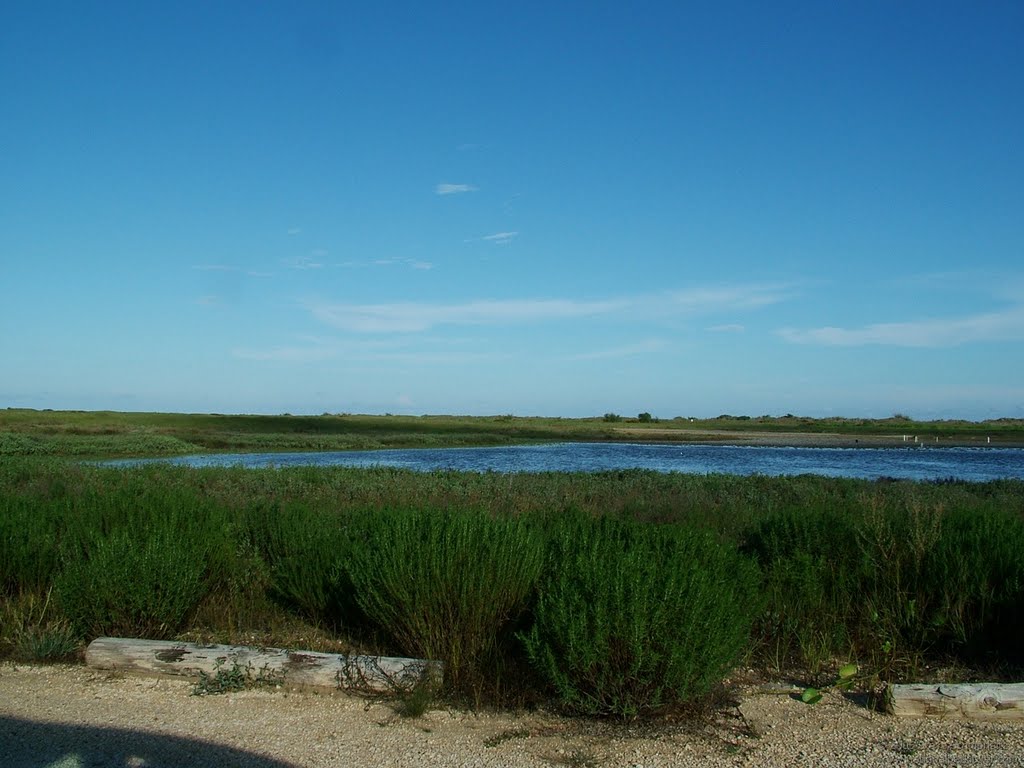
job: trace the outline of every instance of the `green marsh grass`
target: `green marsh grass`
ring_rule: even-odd
[[[7,456],[0,463],[0,652],[13,658],[27,652],[19,643],[30,637],[61,645],[58,635],[70,626],[79,645],[113,630],[147,635],[335,651],[367,643],[383,654],[420,653],[456,659],[454,691],[485,701],[514,684],[528,688],[517,700],[534,702],[546,690],[537,677],[520,677],[529,654],[513,635],[528,636],[552,595],[551,571],[536,580],[528,553],[554,546],[564,521],[607,520],[642,531],[678,527],[703,530],[719,546],[738,550],[761,570],[760,605],[743,662],[771,670],[816,672],[847,659],[894,680],[951,663],[1020,670],[1024,589],[1024,481],[922,483],[803,477],[788,478],[673,475],[642,471],[516,475],[309,467],[268,470],[151,466],[117,469],[50,458]],[[447,617],[446,638],[430,615]],[[627,565],[644,581],[644,564]],[[53,593],[44,618],[36,610]],[[497,551],[494,559],[464,554]],[[499,554],[521,552],[514,562]]]
[[[604,417],[574,419],[504,416],[477,417],[455,416],[383,416],[347,414],[297,415],[249,415],[47,411],[8,408],[0,411],[0,456],[45,456],[108,457],[159,456],[206,452],[243,451],[255,452],[372,449],[390,447],[442,447],[496,445],[544,441],[568,441],[647,440],[659,442],[728,441],[731,435],[741,438],[748,433],[825,433],[848,436],[851,442],[862,437],[912,435],[928,440],[956,441],[967,444],[1024,444],[1024,420],[1000,419],[981,422],[951,421],[920,422],[901,417],[882,419],[806,418],[792,415],[751,417],[723,415],[715,419],[663,418],[622,418],[611,423]]]

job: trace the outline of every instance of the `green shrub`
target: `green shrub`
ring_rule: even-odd
[[[564,709],[591,715],[612,715],[625,718],[651,714],[669,706],[701,699],[719,682],[744,651],[757,598],[757,572],[753,564],[733,549],[716,542],[710,534],[695,529],[574,516],[565,520],[554,536],[535,608],[533,629],[521,635],[527,655],[540,675],[549,683]]]
[[[831,512],[811,509],[787,508],[766,517],[754,525],[744,538],[743,550],[758,560],[763,576],[764,607],[755,622],[755,634],[760,644],[760,651],[777,670],[797,664],[816,672],[835,657],[849,653],[863,611],[865,563],[857,545],[857,529],[847,517]]]
[[[159,639],[170,637],[180,630],[207,590],[205,551],[167,532],[160,532],[144,541],[137,541],[123,530],[93,543],[88,554],[69,563],[57,579],[55,592],[64,614],[71,620],[78,631],[87,637],[110,635]]]
[[[0,495],[0,595],[16,595],[24,592],[45,593],[57,568],[59,559],[57,542],[60,516],[59,505],[17,497]]]
[[[47,624],[30,627],[19,634],[15,641],[14,658],[30,662],[56,662],[68,660],[76,654],[79,648],[78,638],[70,624],[62,619]]]
[[[923,567],[927,578],[921,589],[936,595],[932,616],[932,625],[937,635],[936,641],[948,648],[959,650],[971,658],[991,657],[1020,661],[1024,652],[1020,642],[1024,627],[1024,521],[1019,516],[992,511],[984,512],[958,510],[946,514],[937,542],[928,551]]]
[[[1024,521],[1019,516],[984,508],[962,508],[947,512],[943,503],[929,499],[918,489],[898,488],[863,496],[855,512],[840,514],[796,507],[775,513],[755,524],[745,537],[745,550],[757,558],[764,574],[765,608],[756,624],[763,650],[779,666],[795,663],[816,671],[825,662],[853,654],[892,678],[915,673],[926,659],[950,653],[969,661],[987,657],[986,661],[1011,659],[1019,645],[1016,640],[1024,626]]]
[[[543,563],[543,543],[536,531],[520,518],[497,518],[473,511],[391,510],[361,517],[362,536],[348,564],[357,599],[365,614],[392,636],[403,653],[444,662],[445,684],[450,690],[462,692],[481,683],[481,671],[494,653],[502,628],[522,611],[533,589]]]
[[[355,610],[352,588],[344,565],[348,555],[350,533],[344,522],[344,516],[315,510],[297,502],[281,506],[273,505],[250,511],[250,536],[260,543],[269,568],[271,593],[275,598],[313,620],[336,628],[348,624]]]

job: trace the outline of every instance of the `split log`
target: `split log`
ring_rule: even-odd
[[[1024,684],[979,683],[975,684],[942,684],[938,685],[904,684],[889,684],[886,693],[886,709],[896,716],[927,716],[1002,721],[1024,720]]]
[[[86,651],[86,664],[91,667],[148,674],[197,676],[202,672],[212,676],[221,671],[243,670],[251,681],[277,682],[288,686],[342,689],[351,692],[395,693],[409,690],[427,675],[439,680],[443,671],[440,662],[406,658],[343,655],[281,649],[103,637],[92,641]]]

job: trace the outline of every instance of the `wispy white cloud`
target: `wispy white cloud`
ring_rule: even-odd
[[[633,344],[609,348],[601,350],[573,355],[568,359],[575,360],[589,360],[610,359],[626,357],[649,353],[664,349],[668,345],[667,341],[660,339],[650,339]]]
[[[333,327],[348,331],[376,333],[383,332],[421,332],[439,325],[483,325],[517,323],[603,314],[623,308],[626,304],[621,300],[599,301],[590,302],[554,299],[527,299],[523,300],[480,300],[459,304],[398,303],[365,305],[308,303],[307,306],[316,318]]]
[[[287,230],[287,236],[295,236],[302,233],[302,229],[298,227],[292,227]]]
[[[745,326],[741,324],[732,323],[726,324],[711,326],[706,329],[707,331],[719,333],[741,333],[745,331]]]
[[[380,258],[382,259],[364,260],[351,260],[337,264],[337,266],[348,268],[357,268],[391,266],[406,266],[412,269],[424,271],[432,269],[434,265],[433,263],[409,258]]]
[[[484,299],[452,304],[408,302],[373,304],[356,304],[317,302],[309,301],[304,304],[316,318],[330,326],[347,331],[369,333],[398,332],[421,332],[440,325],[503,325],[604,315],[631,312],[647,318],[687,314],[748,310],[783,301],[793,293],[785,286],[736,285],[659,294],[617,297],[597,300],[546,298],[510,299],[501,300]]]
[[[203,265],[194,265],[191,269],[199,271],[219,271],[221,272],[238,271],[238,268],[221,264],[205,264]]]
[[[739,284],[704,287],[682,291],[675,291],[668,294],[670,300],[677,308],[695,312],[722,311],[727,309],[742,310],[754,309],[783,302],[796,296],[795,285],[787,283],[773,284]]]
[[[856,328],[824,327],[808,329],[783,328],[777,332],[782,338],[792,343],[831,346],[854,346],[877,345],[932,348],[958,346],[965,343],[1017,340],[1024,340],[1024,305],[1007,308],[1000,311],[955,318],[931,319],[917,321],[874,324]]]
[[[195,303],[204,306],[215,306],[221,303],[218,296],[212,295],[205,295],[195,299]]]
[[[500,245],[508,245],[514,238],[518,236],[518,231],[508,231],[506,232],[501,232],[485,236],[481,238],[482,240],[494,243]]]
[[[199,271],[214,272],[237,273],[252,277],[272,277],[273,273],[250,270],[245,270],[239,267],[220,264],[207,264],[205,265],[194,265],[191,269]]]
[[[444,195],[459,194],[477,191],[477,187],[469,184],[462,184],[440,183],[435,188],[436,195]]]
[[[231,355],[235,358],[260,362],[312,363],[336,359],[350,362],[400,365],[485,363],[508,358],[508,354],[491,351],[477,352],[458,349],[462,344],[458,341],[424,339],[418,336],[414,339],[409,337],[367,340],[335,339],[312,337],[299,337],[295,339],[296,343],[264,347],[238,347],[231,350]]]
[[[303,363],[321,361],[337,357],[341,353],[337,350],[329,347],[307,346],[280,346],[265,349],[247,348],[236,348],[232,350],[232,356],[241,359],[257,361],[270,361]]]
[[[305,255],[283,260],[282,263],[292,269],[303,270],[320,269],[325,265],[321,259],[328,254],[321,249],[317,249],[309,255]]]

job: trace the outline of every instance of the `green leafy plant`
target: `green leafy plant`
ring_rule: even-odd
[[[856,682],[859,669],[856,664],[849,663],[839,668],[835,681],[831,685],[824,688],[807,687],[801,694],[800,699],[803,703],[810,705],[818,703],[823,697],[823,691],[832,690],[848,691],[852,689]]]
[[[705,697],[743,652],[757,600],[757,572],[752,563],[704,532],[679,526],[653,526],[606,518],[596,519],[579,516],[564,520],[556,531],[533,613],[534,627],[521,635],[527,655],[540,676],[549,683],[563,709],[590,715],[611,715],[628,719]]]
[[[218,659],[213,673],[208,673],[204,670],[199,670],[199,676],[193,688],[192,696],[217,695],[257,688],[275,688],[284,683],[284,673],[276,670],[271,670],[265,666],[257,670],[250,664],[243,667],[236,661],[229,667],[225,667],[224,659]]]

